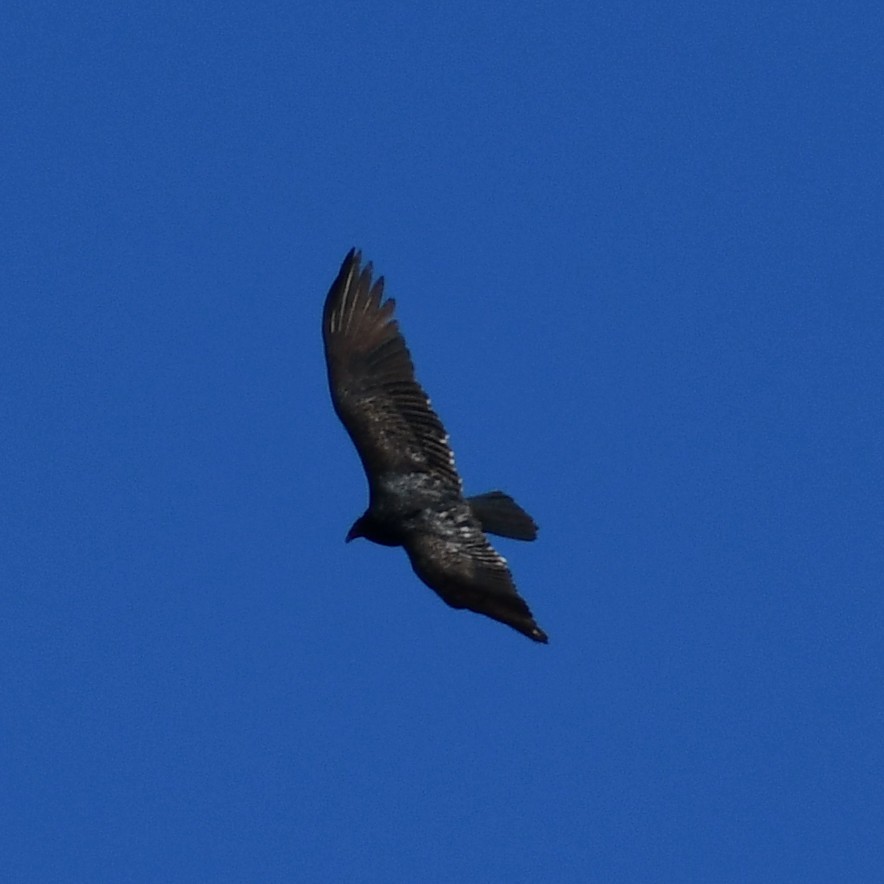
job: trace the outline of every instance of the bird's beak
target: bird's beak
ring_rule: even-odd
[[[357,530],[354,525],[348,532],[345,538],[345,543],[348,543],[360,536]]]

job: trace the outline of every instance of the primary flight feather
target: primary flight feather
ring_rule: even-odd
[[[346,541],[362,536],[378,544],[404,547],[416,574],[450,606],[472,610],[506,624],[539,643],[548,640],[515,587],[505,559],[489,544],[486,533],[533,541],[538,529],[533,521],[510,497],[498,491],[465,498],[446,432],[415,377],[411,357],[393,315],[394,300],[383,298],[383,278],[372,281],[372,264],[361,265],[361,254],[354,249],[348,253],[328,294],[323,311],[323,333],[330,391],[334,408],[356,447],[369,483],[369,509],[352,525]]]

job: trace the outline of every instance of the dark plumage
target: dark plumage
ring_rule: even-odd
[[[548,641],[516,589],[504,558],[493,549],[485,535],[491,533],[522,540],[534,540],[538,529],[532,519],[509,496],[497,491],[466,499],[444,428],[415,377],[411,357],[393,316],[394,300],[383,300],[383,277],[372,284],[372,264],[360,268],[361,254],[351,249],[328,293],[323,312],[323,333],[330,389],[334,407],[357,449],[369,483],[370,506],[351,528],[346,541],[361,537],[387,546],[403,546],[417,575],[451,607],[469,609],[506,624],[539,643]]]

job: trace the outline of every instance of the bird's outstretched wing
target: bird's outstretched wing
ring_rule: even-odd
[[[354,249],[348,253],[326,299],[323,315],[323,333],[330,391],[335,409],[356,447],[373,493],[382,477],[418,473],[432,473],[435,487],[461,492],[461,480],[456,470],[446,431],[430,405],[428,397],[416,380],[410,355],[393,314],[395,302],[391,299],[383,300],[383,276],[372,284],[372,264],[360,268],[361,253]]]
[[[503,623],[538,642],[547,643],[548,637],[536,622],[527,604],[517,591],[505,559],[493,549],[479,527],[470,520],[444,518],[439,516],[438,530],[431,532],[417,532],[408,537],[404,545],[415,573],[448,604],[455,608],[465,608]]]

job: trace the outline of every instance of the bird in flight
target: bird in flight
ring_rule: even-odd
[[[382,545],[404,547],[416,575],[452,608],[465,608],[505,624],[537,642],[549,641],[516,589],[505,559],[489,544],[487,533],[527,541],[536,539],[537,527],[532,518],[510,497],[499,490],[465,498],[446,432],[415,376],[410,354],[393,314],[394,300],[383,298],[384,277],[372,282],[372,264],[361,265],[361,253],[353,249],[347,254],[326,298],[323,314],[323,334],[330,392],[335,410],[356,447],[369,483],[369,507],[351,526],[346,542],[361,537]]]

